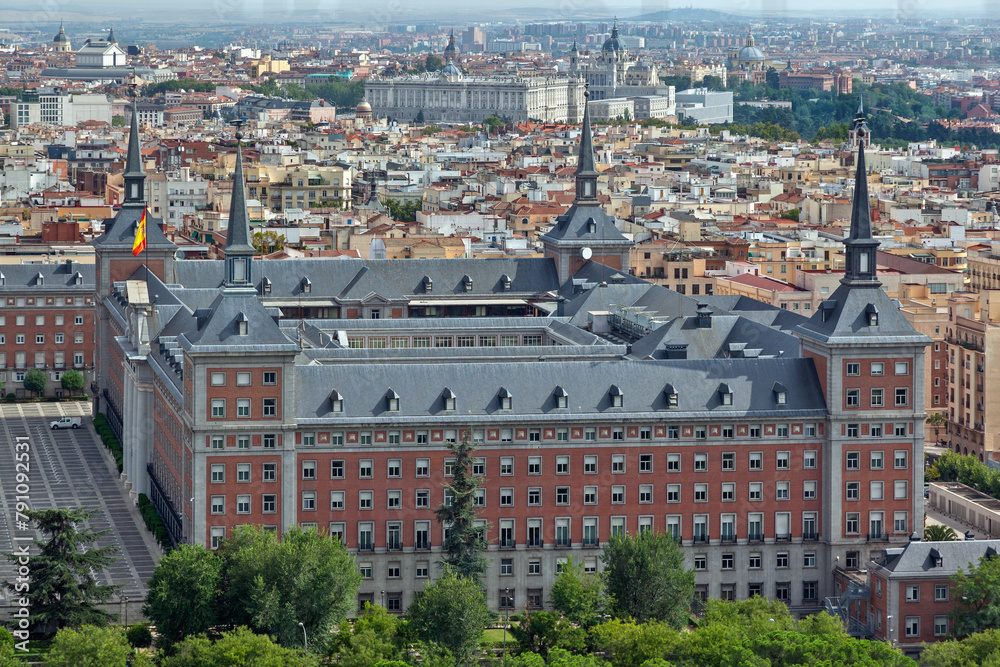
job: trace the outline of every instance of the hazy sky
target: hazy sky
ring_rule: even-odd
[[[420,21],[446,21],[450,18],[463,22],[518,19],[531,21],[588,20],[617,16],[626,19],[653,12],[694,6],[700,9],[713,9],[745,17],[775,18],[784,15],[800,19],[811,17],[820,19],[852,12],[860,16],[912,18],[954,16],[960,20],[985,15],[995,17],[1000,9],[1000,0],[968,0],[955,3],[921,0],[844,0],[834,3],[823,0],[700,0],[696,3],[647,0],[624,0],[612,2],[593,0],[509,0],[501,4],[470,3],[458,0],[368,0],[362,3],[336,0],[118,0],[95,2],[66,0],[0,0],[0,20],[41,25],[61,20],[94,22],[105,18],[114,22],[132,19],[160,22],[202,23],[208,27],[220,23],[243,22],[289,21],[309,23],[340,22],[379,24]]]

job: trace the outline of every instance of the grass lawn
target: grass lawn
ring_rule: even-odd
[[[486,629],[484,631],[482,641],[486,643],[501,645],[503,641],[504,633],[504,629]],[[511,637],[509,631],[506,636],[509,644],[511,641]]]

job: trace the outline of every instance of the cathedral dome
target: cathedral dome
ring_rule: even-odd
[[[444,58],[446,61],[451,60],[455,58],[457,54],[457,50],[455,42],[455,36],[453,30],[449,37],[448,43],[444,51]]]
[[[68,37],[65,33],[64,29],[61,24],[58,34],[53,38],[53,44],[61,44],[68,43],[69,41]]]
[[[605,42],[602,47],[602,52],[621,52],[626,50],[624,45],[620,39],[619,39],[617,27],[613,27],[610,37]]]
[[[766,56],[760,49],[755,46],[743,46],[738,53],[738,60],[748,62],[762,62],[766,60]]]
[[[372,108],[371,106],[364,97],[356,107],[356,114],[372,114]]]
[[[453,62],[449,61],[447,65],[441,70],[441,73],[446,76],[455,76],[459,77],[462,76],[462,72]]]

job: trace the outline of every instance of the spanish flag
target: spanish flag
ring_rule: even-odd
[[[142,215],[137,224],[132,253],[134,257],[138,255],[146,248],[146,209],[144,208]]]

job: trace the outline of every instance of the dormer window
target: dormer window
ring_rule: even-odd
[[[588,232],[592,234],[596,233],[596,223],[593,218],[589,218],[587,222],[587,226]],[[585,190],[586,192],[586,187]]]
[[[500,405],[500,410],[512,410],[512,396],[510,392],[502,386],[498,394]]]
[[[301,285],[301,292],[307,294],[311,293],[311,282],[308,277],[303,277]]]
[[[674,408],[678,407],[678,395],[672,384],[667,384],[663,391],[665,399],[666,405],[669,408]]]
[[[733,406],[733,392],[727,383],[721,383],[718,390],[722,406]]]
[[[463,278],[463,283],[465,291],[468,292],[472,291],[473,286],[473,282],[470,276],[466,275]]]
[[[36,279],[35,282],[36,286],[42,286],[44,283],[44,276],[40,272],[36,275]]]
[[[237,321],[238,335],[243,336],[248,335],[248,319],[245,313],[241,312],[237,317]]]
[[[616,385],[612,385],[609,390],[609,394],[611,401],[611,406],[618,408],[623,407],[623,393],[621,389]]]
[[[387,410],[391,412],[399,412],[400,399],[399,395],[395,391],[390,388],[386,394]]]
[[[330,395],[331,401],[331,412],[338,413],[343,413],[343,397],[337,390],[333,390]]]
[[[79,285],[83,284],[83,277],[81,273],[77,272],[74,276],[74,284]]]
[[[424,276],[423,280],[424,290],[425,293],[430,293],[432,290],[433,283],[432,279],[428,276]]]
[[[554,392],[556,403],[556,409],[566,409],[568,406],[568,393],[561,386],[557,386]]]
[[[511,281],[510,277],[506,274],[501,276],[501,281],[503,290],[508,291],[511,289]]]
[[[872,327],[878,326],[878,311],[874,304],[869,303],[866,308],[866,314],[868,325]]]
[[[787,405],[787,391],[785,387],[780,383],[776,382],[773,387],[773,391],[775,399],[776,405]]]
[[[262,288],[263,294],[270,294],[272,285],[270,279],[264,277],[262,281]]]
[[[444,411],[454,411],[456,408],[456,395],[453,391],[446,387],[442,395],[444,407]]]
[[[5,274],[1,273],[0,274],[0,286],[4,286],[6,281]]]

